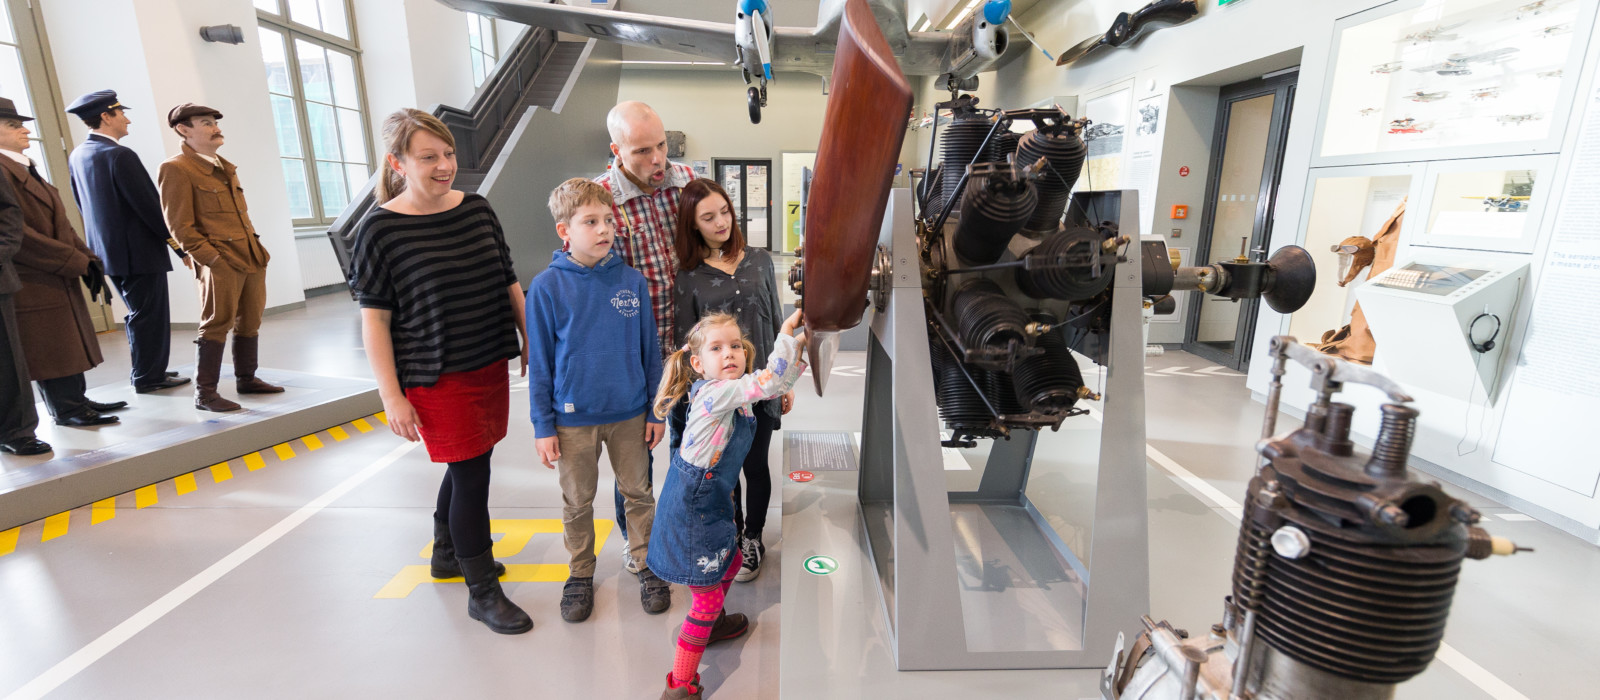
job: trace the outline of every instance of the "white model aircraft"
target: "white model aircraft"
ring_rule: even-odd
[[[663,49],[739,66],[747,84],[751,122],[760,122],[760,109],[766,105],[766,85],[776,71],[799,71],[830,77],[845,0],[822,0],[815,28],[774,27],[768,0],[735,0],[735,22],[731,24],[572,6],[535,0],[437,0],[451,8],[591,38],[644,48]],[[1006,24],[1010,19],[1011,0],[987,0],[973,7],[957,26],[946,32],[909,32],[905,0],[867,0],[905,74],[940,76],[949,90],[976,90],[978,73],[998,68],[1011,40]]]

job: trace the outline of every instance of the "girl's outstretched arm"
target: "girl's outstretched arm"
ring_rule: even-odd
[[[785,394],[798,382],[807,365],[799,357],[799,346],[795,337],[788,334],[781,334],[777,337],[774,349],[764,368],[735,380],[721,380],[706,382],[695,395],[690,410],[691,421],[698,414],[716,417],[748,405]]]

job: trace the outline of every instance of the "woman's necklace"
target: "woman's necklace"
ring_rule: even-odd
[[[715,253],[717,259],[720,260],[724,258],[724,252],[723,248],[718,248],[712,249]]]

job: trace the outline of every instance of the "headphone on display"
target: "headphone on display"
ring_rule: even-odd
[[[1475,316],[1469,324],[1467,336],[1471,347],[1481,355],[1491,351],[1495,346],[1495,340],[1501,330],[1501,320],[1497,315],[1486,311]],[[1474,331],[1477,323],[1486,318],[1493,320],[1493,329],[1488,338],[1481,342],[1474,339]]]

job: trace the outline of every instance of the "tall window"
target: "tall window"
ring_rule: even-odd
[[[351,27],[349,0],[253,0],[260,24],[258,28],[266,68],[283,173],[288,190],[291,214],[296,225],[315,225],[331,223],[367,181],[372,171],[367,125],[360,77],[359,52]]]
[[[475,86],[481,86],[498,61],[498,49],[494,18],[471,13],[466,13],[468,27],[469,45],[473,76]]]
[[[8,8],[0,4],[0,96],[13,100],[18,113],[27,116],[37,116],[31,97],[19,40]],[[45,179],[49,180],[49,164],[41,149],[43,130],[39,122],[26,123],[32,133],[25,153],[39,168]]]

